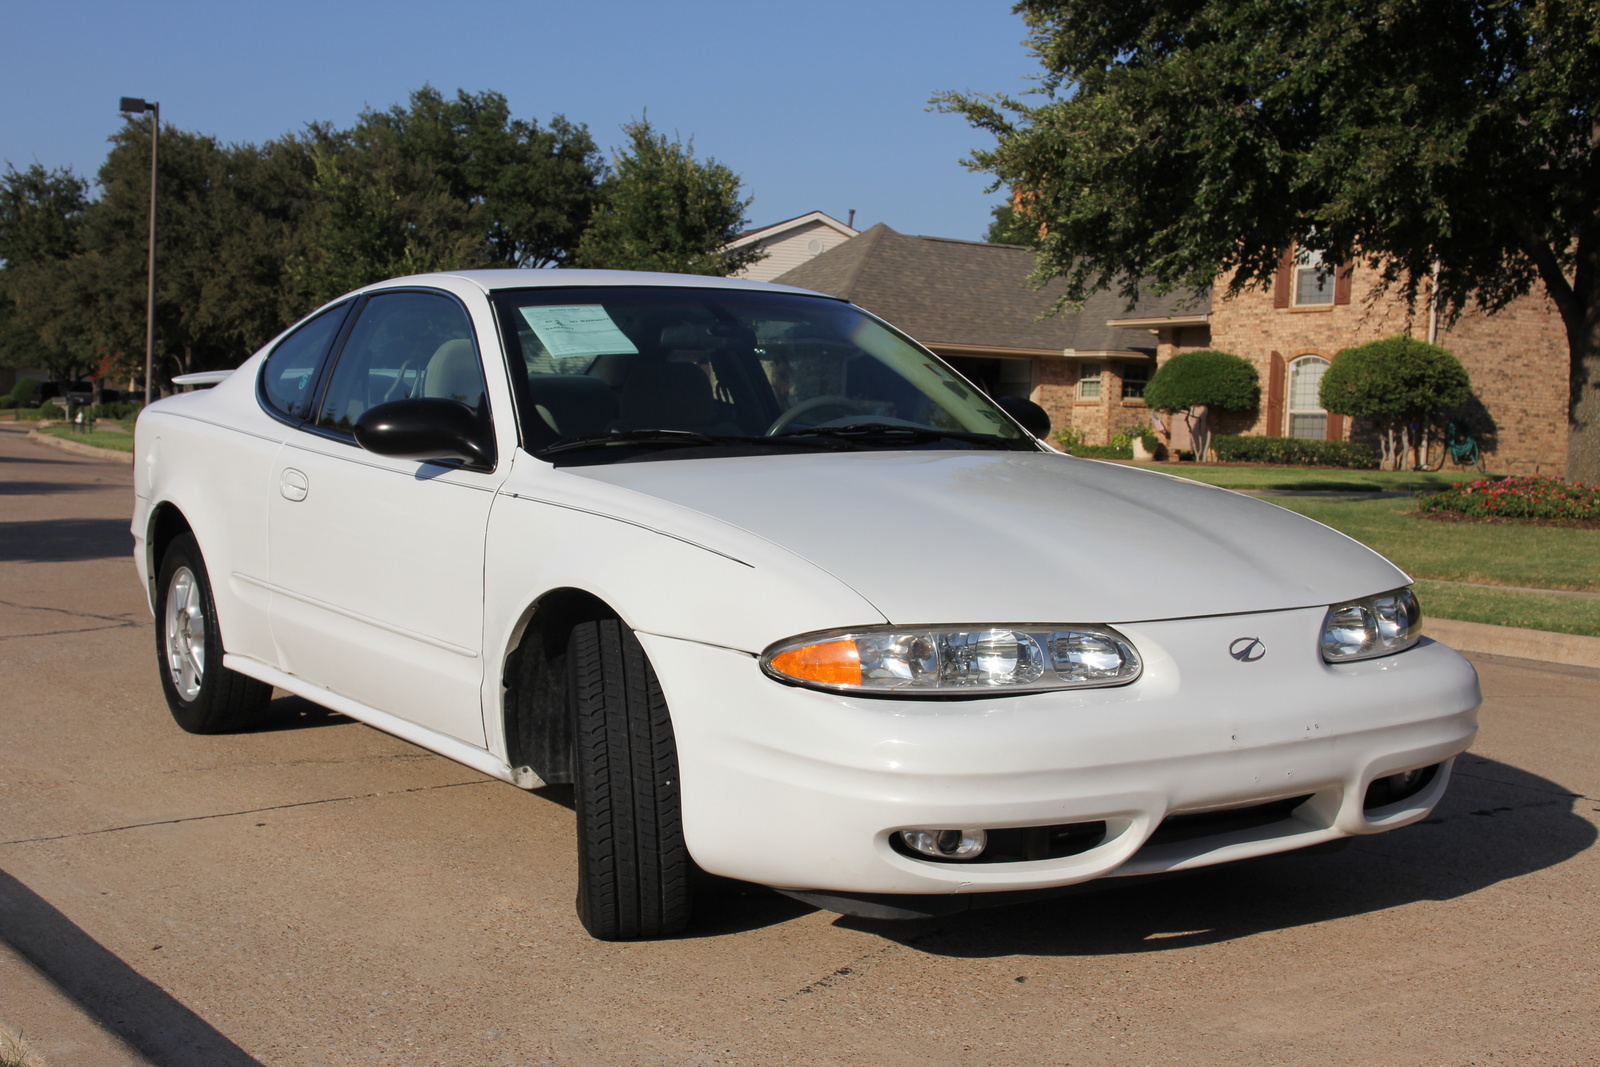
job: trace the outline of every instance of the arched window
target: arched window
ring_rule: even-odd
[[[1319,385],[1330,362],[1326,358],[1309,355],[1294,360],[1290,365],[1288,379],[1288,393],[1289,437],[1321,440],[1327,438],[1327,413],[1319,402]]]

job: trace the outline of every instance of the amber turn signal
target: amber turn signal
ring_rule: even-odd
[[[860,658],[856,643],[853,639],[845,638],[825,641],[786,650],[770,659],[771,669],[796,681],[830,685],[860,685],[862,680]]]

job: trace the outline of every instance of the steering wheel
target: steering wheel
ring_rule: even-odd
[[[822,395],[802,401],[781,414],[766,431],[767,436],[777,435],[785,431],[794,423],[803,417],[815,411],[828,408],[840,409],[845,416],[862,415],[870,412],[870,406],[860,401],[837,395]]]

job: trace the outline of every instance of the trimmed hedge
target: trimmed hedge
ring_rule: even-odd
[[[1112,459],[1122,459],[1131,460],[1133,456],[1131,444],[1118,446],[1114,444],[1108,445],[1077,445],[1067,449],[1071,455],[1083,458]]]
[[[1219,435],[1213,439],[1213,447],[1220,462],[1249,462],[1301,466],[1325,466],[1352,469],[1376,469],[1379,464],[1379,456],[1371,446],[1347,441],[1324,441],[1293,438],[1232,435]]]

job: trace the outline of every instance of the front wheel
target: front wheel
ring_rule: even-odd
[[[676,748],[669,713],[656,676],[635,634],[617,619],[602,619],[579,624],[572,633],[568,659],[571,703],[575,729],[574,784],[578,846],[577,916],[591,935],[602,940],[643,939],[678,933],[688,925],[691,906],[691,863],[682,833]]]
[[[156,588],[156,639],[161,683],[171,712],[181,729],[198,734],[228,733],[251,728],[263,718],[271,697],[271,686],[222,667],[223,649],[210,585],[197,543],[190,533],[176,537],[163,555]]]

